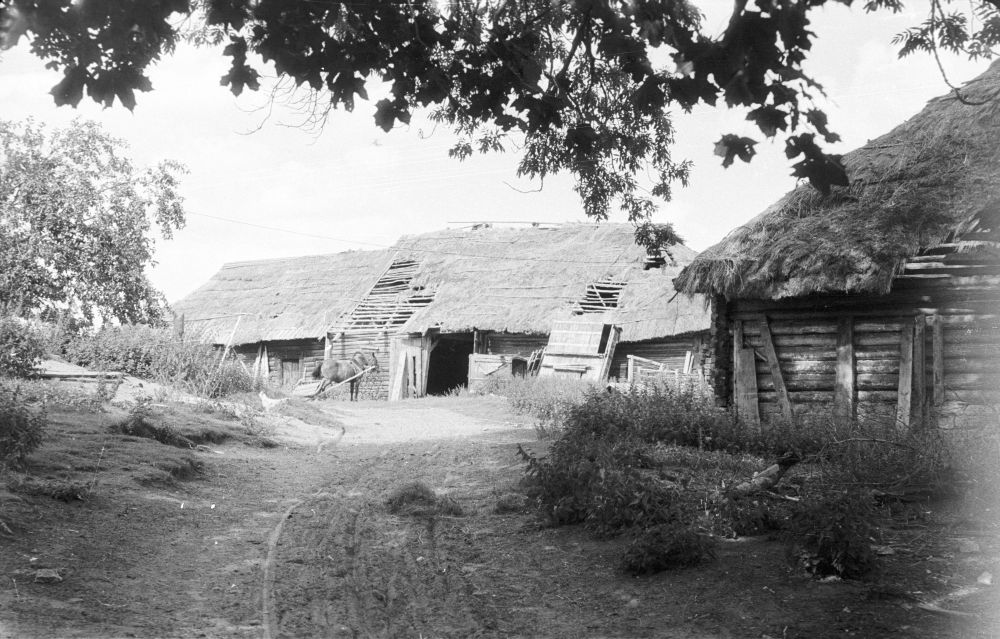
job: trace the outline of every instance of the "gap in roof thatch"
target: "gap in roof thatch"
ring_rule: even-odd
[[[573,314],[578,315],[590,313],[602,313],[610,309],[618,308],[619,298],[622,290],[628,282],[616,280],[608,275],[600,280],[588,284],[583,298],[575,302]]]
[[[416,311],[430,304],[433,299],[433,292],[420,285],[414,286],[412,282],[419,269],[420,264],[417,260],[396,258],[389,265],[365,296],[349,311],[340,316],[328,329],[329,333],[393,331],[402,327],[413,315]]]

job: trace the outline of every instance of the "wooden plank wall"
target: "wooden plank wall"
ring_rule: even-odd
[[[267,386],[275,388],[279,387],[289,390],[299,381],[282,379],[282,360],[294,360],[298,362],[298,367],[302,376],[309,376],[317,364],[322,361],[324,354],[324,341],[316,339],[304,339],[263,342],[267,347],[269,374],[267,380]],[[244,344],[233,349],[247,368],[252,371],[259,349],[260,344]]]
[[[518,355],[526,357],[536,350],[543,348],[548,344],[549,335],[535,335],[489,332],[486,337],[487,352],[493,354]]]
[[[891,421],[902,427],[918,427],[929,422],[948,427],[971,425],[1000,414],[1000,313],[983,312],[993,309],[972,304],[958,307],[903,308],[872,303],[820,312],[813,309],[773,308],[735,311],[732,316],[734,338],[753,351],[755,379],[760,419],[766,423],[790,419],[796,423],[821,423],[853,417]],[[735,382],[731,392],[735,406],[740,393]],[[774,365],[769,356],[769,341],[773,348]]]
[[[615,351],[610,370],[609,376],[623,382],[627,379],[628,355],[640,357],[660,363],[672,370],[679,369],[683,370],[688,353],[691,352],[695,360],[693,369],[700,372],[702,353],[702,335],[688,335],[635,342],[619,343]]]

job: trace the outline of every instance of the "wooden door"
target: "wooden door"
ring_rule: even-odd
[[[293,387],[298,383],[301,378],[301,363],[299,359],[281,359],[281,385],[284,387]]]

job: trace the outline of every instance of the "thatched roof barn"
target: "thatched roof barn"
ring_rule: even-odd
[[[693,352],[701,353],[701,337],[710,325],[706,306],[700,299],[674,295],[672,280],[695,254],[684,246],[670,247],[659,261],[636,245],[631,224],[571,224],[554,227],[493,228],[488,225],[403,237],[392,249],[229,264],[189,297],[175,305],[175,314],[184,315],[186,330],[218,344],[229,345],[277,385],[295,383],[323,357],[348,358],[357,351],[373,354],[383,366],[364,394],[370,397],[389,396],[391,387],[404,396],[445,390],[468,381],[469,357],[475,353],[510,366],[512,358],[525,357],[547,345],[555,321],[580,316],[600,325],[614,325],[621,348],[608,350],[609,373],[616,377],[626,374],[631,354],[661,365],[696,367]]]
[[[395,246],[397,261],[417,265],[410,284],[425,300],[398,330],[407,335],[398,348],[410,354],[394,367],[389,377],[403,379],[403,367],[408,366],[409,388],[397,389],[398,384],[390,381],[390,394],[428,394],[476,380],[479,369],[486,376],[509,370],[514,358],[525,357],[547,346],[556,321],[574,318],[596,327],[615,326],[618,347],[601,354],[602,368],[591,371],[599,378],[627,376],[631,356],[640,355],[657,366],[691,367],[694,352],[701,353],[700,336],[708,331],[709,317],[703,302],[673,295],[672,279],[695,253],[682,245],[668,248],[661,262],[652,263],[645,249],[635,245],[634,227],[626,224],[568,224],[554,227],[494,228],[487,225],[404,237]]]
[[[175,321],[183,321],[184,332],[194,338],[229,347],[271,385],[292,386],[324,356],[326,330],[337,317],[352,308],[366,293],[391,260],[391,251],[379,251],[351,251],[334,254],[241,262],[225,264],[210,280],[187,297],[173,305]]]
[[[350,309],[368,290],[390,259],[390,251],[350,251],[334,254],[226,263],[210,280],[172,307],[175,316],[184,315],[186,330],[211,343],[234,345],[322,337],[331,323],[342,313]]]
[[[716,376],[717,391],[733,400],[752,423],[770,413],[788,419],[853,414],[862,406],[908,424],[932,413],[943,421],[968,412],[971,406],[992,402],[999,383],[997,316],[1000,309],[1000,62],[994,62],[986,72],[960,89],[961,99],[953,93],[934,99],[918,115],[843,157],[851,186],[833,188],[827,196],[803,184],[698,257],[674,280],[679,291],[715,297],[721,322],[715,341],[721,364]],[[756,395],[759,405],[750,406],[749,396]]]

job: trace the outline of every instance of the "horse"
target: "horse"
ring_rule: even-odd
[[[367,369],[372,368],[376,371],[380,369],[374,352],[368,357],[358,350],[350,359],[327,359],[318,364],[312,372],[313,379],[322,379],[321,385],[312,397],[317,397],[332,383],[340,383],[350,380],[350,401],[356,401],[360,379],[362,375]]]

